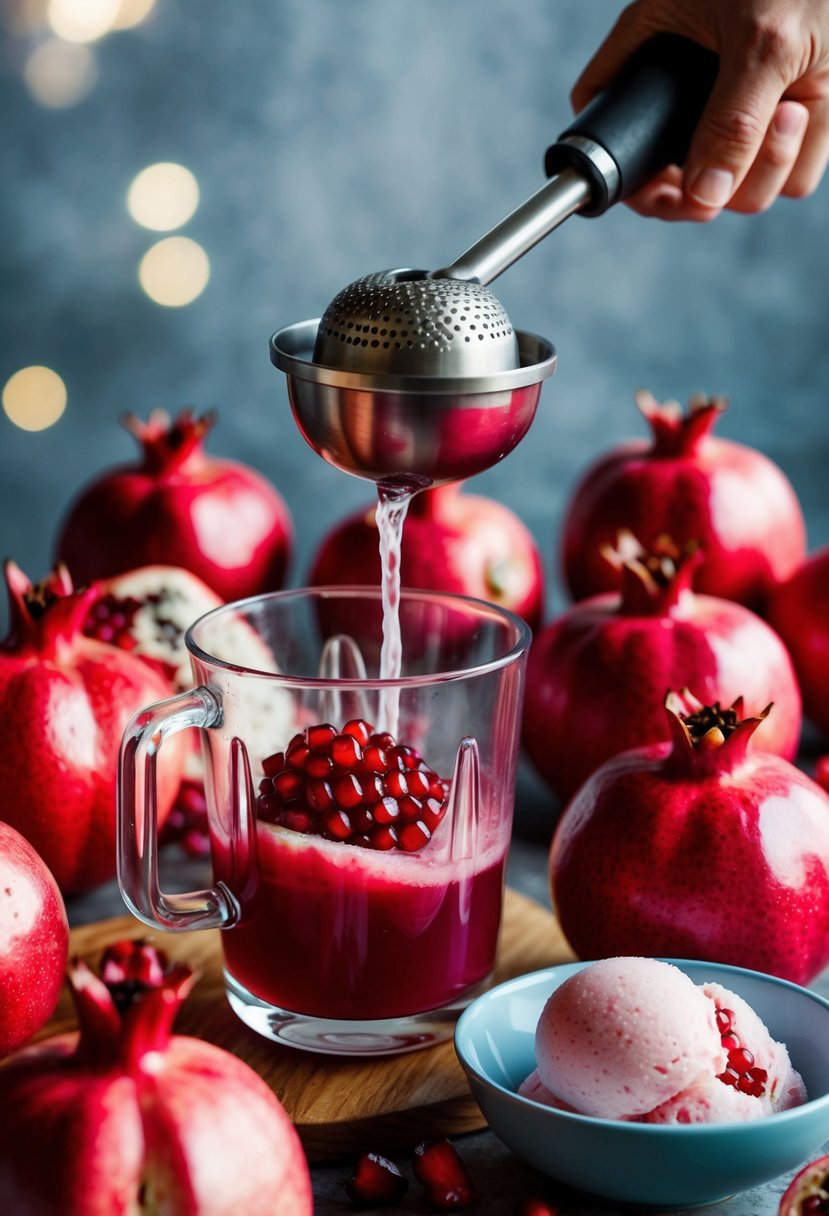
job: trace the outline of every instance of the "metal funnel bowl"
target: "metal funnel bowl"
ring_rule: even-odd
[[[294,324],[275,333],[270,342],[271,361],[287,375],[290,405],[300,432],[315,452],[341,470],[376,483],[427,486],[465,479],[493,466],[510,453],[525,435],[534,418],[543,381],[555,371],[557,355],[551,342],[530,333],[516,331],[519,365],[506,370],[475,376],[423,376],[364,373],[313,362],[320,322],[318,318]]]

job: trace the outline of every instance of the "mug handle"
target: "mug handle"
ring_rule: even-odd
[[[240,913],[239,905],[229,888],[221,880],[212,887],[187,893],[169,894],[160,890],[158,872],[157,757],[166,736],[191,727],[203,729],[220,724],[222,717],[221,701],[214,691],[203,685],[147,707],[134,716],[125,730],[120,749],[117,802],[118,830],[117,853],[118,881],[124,899],[131,911],[147,925],[171,931],[210,928],[228,928],[236,922]]]

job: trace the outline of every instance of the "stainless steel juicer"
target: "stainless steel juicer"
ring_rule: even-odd
[[[414,488],[465,479],[499,462],[523,438],[534,418],[543,381],[554,372],[557,358],[553,344],[535,334],[514,330],[506,313],[487,285],[573,213],[595,217],[635,191],[666,164],[681,163],[717,73],[718,57],[697,44],[674,35],[659,35],[640,48],[613,83],[594,100],[548,150],[544,165],[551,180],[443,270],[397,269],[366,275],[339,292],[321,318],[294,324],[272,335],[271,361],[287,375],[290,404],[301,433],[318,454],[340,469],[380,484]]]

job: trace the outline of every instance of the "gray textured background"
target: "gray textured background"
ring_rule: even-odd
[[[135,30],[110,35],[95,46],[99,83],[83,102],[65,111],[43,109],[25,92],[20,70],[33,36],[7,34],[0,95],[5,131],[2,156],[0,383],[21,366],[45,362],[64,377],[70,397],[63,420],[46,432],[24,434],[0,413],[0,554],[14,556],[34,578],[46,573],[58,516],[78,486],[107,464],[131,457],[132,441],[115,421],[123,409],[217,407],[221,417],[210,448],[257,465],[282,490],[297,523],[298,549],[290,581],[299,584],[322,533],[349,508],[372,500],[372,487],[334,472],[307,449],[290,419],[284,382],[268,363],[267,339],[276,327],[319,314],[342,285],[364,272],[398,264],[443,265],[541,184],[543,150],[569,119],[568,89],[623,5],[608,0],[247,0],[243,2],[160,0],[152,17]],[[562,605],[552,556],[565,496],[579,470],[609,442],[644,431],[631,397],[638,386],[683,399],[699,388],[732,398],[719,433],[759,446],[788,471],[806,511],[812,548],[829,540],[826,403],[829,375],[826,183],[811,200],[781,203],[760,217],[725,216],[707,227],[660,225],[618,207],[599,220],[571,219],[494,285],[515,325],[550,336],[560,350],[559,372],[546,386],[531,437],[499,467],[479,477],[475,489],[506,502],[530,525],[543,549],[553,595],[550,612]],[[213,273],[205,294],[186,309],[158,308],[138,288],[136,266],[156,235],[134,224],[123,202],[136,171],[157,160],[181,161],[201,183],[201,206],[183,231],[205,245]]]

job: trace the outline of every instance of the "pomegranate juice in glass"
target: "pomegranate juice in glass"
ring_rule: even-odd
[[[194,624],[186,638],[196,685],[189,693],[140,711],[125,733],[120,773],[119,880],[127,903],[145,923],[169,929],[220,928],[228,999],[243,1022],[269,1037],[312,1051],[366,1056],[409,1050],[451,1037],[454,1018],[487,982],[494,968],[512,818],[528,628],[517,617],[492,605],[443,593],[402,591],[399,608],[402,662],[397,676],[381,678],[381,642],[376,629],[379,588],[317,588],[277,593],[218,608]],[[183,896],[158,889],[154,787],[156,757],[165,735],[188,726],[200,727],[215,885]]]

